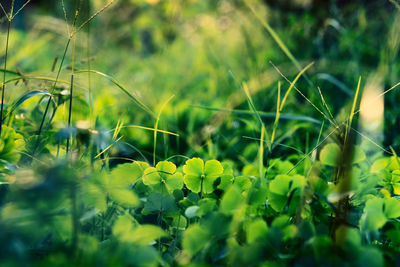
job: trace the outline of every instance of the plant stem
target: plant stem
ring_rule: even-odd
[[[37,134],[37,138],[36,143],[34,147],[32,154],[33,157],[35,154],[40,141],[40,138],[42,131],[45,119],[47,115],[51,101],[53,97],[53,93],[57,84],[61,71],[66,55],[67,52],[72,38],[70,37],[67,42],[60,64],[55,81],[52,87],[48,101],[44,113],[42,117],[41,123],[38,130]]]
[[[73,93],[74,79],[74,69],[75,51],[75,43],[76,39],[74,38],[73,44],[72,55],[72,60],[71,67],[72,65],[71,76],[70,95],[69,111],[68,118],[68,130],[69,132],[71,128],[72,110]],[[69,150],[70,142],[72,138],[72,135],[69,135],[66,146],[66,153],[68,156]]]
[[[68,131],[70,131],[71,126],[72,108],[73,92],[73,88],[74,74],[72,74],[71,77],[70,95],[69,113],[68,118]],[[67,140],[66,147],[66,153],[68,156],[69,151],[70,141],[72,137],[72,136],[70,133],[69,136]]]
[[[3,117],[4,102],[5,94],[5,90],[6,86],[5,83],[6,79],[7,61],[8,55],[9,39],[11,24],[11,17],[8,21],[7,33],[6,44],[5,58],[4,65],[3,79],[2,94],[1,99],[0,118],[0,138],[2,133]]]
[[[89,102],[90,123],[91,127],[94,127],[93,122],[93,100],[91,84],[91,62],[90,55],[91,57],[90,42],[90,38],[91,32],[90,21],[87,25],[87,50],[88,70],[88,82]],[[87,13],[88,19],[90,16],[90,0],[87,0]]]

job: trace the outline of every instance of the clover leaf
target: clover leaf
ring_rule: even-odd
[[[391,180],[389,181],[389,185],[391,188],[394,194],[399,195],[400,195],[400,170],[394,170],[391,175]]]
[[[176,172],[176,165],[170,162],[166,161],[162,161],[157,164],[155,168],[151,167],[147,168],[144,172],[143,181],[144,184],[152,187],[156,191],[163,193],[172,192],[177,189],[181,189],[183,186],[183,176],[180,172]]]
[[[146,213],[161,213],[161,212],[165,213],[174,212],[178,210],[177,206],[176,206],[174,198],[170,195],[163,195],[159,193],[153,193],[148,196],[148,197],[143,210]]]
[[[341,156],[342,152],[340,148],[337,144],[333,143],[328,143],[330,144],[325,145],[321,151],[320,154],[320,160],[322,164],[334,167],[336,167],[338,163],[338,158]],[[353,158],[351,162],[351,164],[356,164],[360,163],[366,159],[366,156],[364,152],[360,147],[356,146],[354,146]]]
[[[385,225],[388,220],[393,219],[400,217],[400,200],[393,198],[384,198],[386,199],[378,198],[370,198],[366,203],[363,214],[360,220],[360,224],[363,229],[371,231],[377,230]]]
[[[269,187],[269,202],[271,206],[274,210],[278,212],[282,212],[287,204],[293,204],[292,207],[295,208],[297,207],[296,203],[299,197],[291,195],[296,192],[293,191],[300,188],[300,191],[305,184],[305,180],[304,176],[298,175],[291,176],[285,175],[277,175],[274,180],[270,182]],[[290,198],[291,202],[288,203]]]
[[[188,189],[195,193],[199,193],[199,192],[208,194],[214,191],[213,185],[215,180],[223,174],[223,167],[219,161],[215,160],[210,160],[205,163],[202,159],[198,158],[194,158],[186,161],[186,163],[183,168],[183,172],[185,173],[184,182]]]
[[[211,235],[208,230],[198,224],[193,224],[186,230],[183,236],[182,245],[183,249],[187,252],[189,256],[193,256],[206,247],[207,243],[210,242]]]

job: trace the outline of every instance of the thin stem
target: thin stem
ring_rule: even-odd
[[[42,117],[41,123],[38,130],[37,135],[37,140],[32,153],[33,157],[35,155],[37,148],[39,144],[40,138],[42,131],[45,119],[47,115],[51,101],[53,97],[53,93],[57,84],[61,71],[66,55],[67,52],[71,41],[71,37],[70,37],[67,42],[62,59],[58,70],[57,75],[51,90],[47,105],[46,106],[44,113]]]
[[[201,180],[201,186],[200,190],[201,188],[200,193],[200,199],[204,198],[203,197],[203,184],[204,178],[202,175]]]
[[[29,4],[31,0],[27,0],[18,10],[16,13],[15,11],[15,13],[12,17],[11,19],[14,19],[18,14],[20,12],[25,8],[25,6]]]
[[[73,95],[74,77],[74,69],[75,53],[75,49],[76,39],[75,37],[73,43],[72,56],[72,60],[71,67],[72,65],[71,76],[70,95],[69,111],[68,118],[68,130],[70,131],[71,126],[72,114],[72,107]],[[70,143],[72,136],[73,135],[69,135],[66,146],[66,153],[68,156]]]
[[[4,100],[5,96],[5,92],[6,84],[5,86],[6,77],[7,63],[8,53],[9,41],[9,37],[11,25],[11,20],[8,20],[7,36],[6,41],[6,46],[5,57],[4,66],[3,79],[2,94],[1,99],[0,118],[0,136],[1,138],[2,130],[3,118]]]
[[[88,73],[88,82],[89,102],[89,107],[90,119],[90,123],[91,127],[94,127],[93,122],[93,100],[91,84],[91,58],[90,60],[91,52],[91,48],[90,50],[91,45],[90,41],[91,31],[90,22],[88,22],[87,27],[87,50],[88,68],[89,72]],[[88,18],[90,15],[90,0],[87,0],[87,12]]]
[[[49,109],[50,103],[52,99],[54,91],[56,87],[61,71],[69,46],[76,32],[75,30],[75,32],[70,34],[65,48],[64,52],[58,71],[55,81],[53,85],[45,111],[43,115],[42,119],[37,135],[38,135],[36,143],[34,147],[33,154],[34,155],[38,146],[40,140],[40,136],[42,131],[43,125]],[[80,10],[80,6],[78,10],[76,10],[74,20],[72,25],[72,29],[74,29],[76,25],[77,20]]]
[[[72,74],[71,77],[70,95],[69,113],[68,118],[68,129],[70,130],[71,125],[72,109],[73,92],[73,88],[74,74]],[[66,149],[66,153],[68,156],[70,141],[72,137],[69,133],[69,136],[67,140]]]

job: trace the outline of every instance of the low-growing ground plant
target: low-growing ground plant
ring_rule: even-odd
[[[398,156],[398,88],[399,6],[396,1],[378,1],[346,3],[331,0],[328,7],[318,1],[250,1],[62,0],[53,5],[13,0],[7,5],[0,1],[3,27],[0,42],[5,44],[0,53],[5,65],[1,68],[0,153],[0,266],[350,266],[395,266],[400,255],[400,160]],[[24,29],[13,27],[16,19],[33,23]]]

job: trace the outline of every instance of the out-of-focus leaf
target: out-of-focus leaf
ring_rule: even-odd
[[[191,256],[193,256],[196,254],[205,247],[208,242],[210,242],[210,236],[209,232],[198,224],[193,224],[195,225],[192,225],[185,231],[182,242],[183,249]]]

